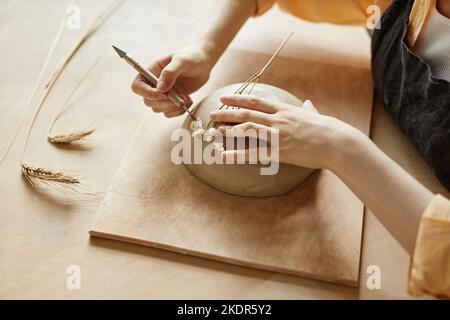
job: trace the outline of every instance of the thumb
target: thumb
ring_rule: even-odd
[[[162,70],[157,84],[157,90],[162,93],[169,91],[174,85],[177,79],[182,72],[184,72],[187,67],[185,63],[184,63],[179,59],[173,58],[171,62]]]

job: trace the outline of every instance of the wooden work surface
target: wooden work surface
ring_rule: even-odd
[[[280,196],[261,199],[233,196],[217,190],[201,182],[181,165],[175,165],[171,159],[171,150],[174,145],[170,140],[172,132],[181,126],[182,118],[169,120],[149,111],[144,118],[123,161],[104,201],[91,231],[91,235],[140,244],[246,266],[354,286],[358,285],[364,205],[334,174],[326,170],[316,171],[303,183],[290,192]],[[370,70],[316,61],[312,61],[280,56],[263,77],[264,82],[287,90],[303,100],[311,99],[321,113],[337,117],[357,127],[368,135],[370,127],[372,104],[372,83]],[[203,92],[211,92],[218,88],[247,79],[270,58],[269,54],[259,54],[245,50],[229,49],[219,62]]]
[[[284,298],[288,299],[317,298],[339,299],[348,298],[407,298],[405,291],[409,257],[392,237],[369,211],[365,216],[360,281],[361,287],[353,288],[226,264],[145,247],[101,239],[89,239],[88,231],[91,227],[98,209],[144,112],[140,99],[132,95],[128,87],[117,86],[110,90],[111,84],[126,77],[131,80],[134,72],[115,57],[109,46],[113,42],[131,51],[140,60],[153,57],[182,45],[201,26],[208,9],[207,0],[185,1],[147,1],[131,0],[126,2],[86,44],[75,57],[53,90],[37,123],[26,159],[33,164],[74,170],[80,173],[89,189],[99,191],[97,197],[61,196],[50,191],[34,190],[22,179],[19,166],[25,130],[32,118],[28,116],[11,151],[0,169],[0,298],[243,298]],[[15,128],[69,1],[18,1],[6,0],[0,12],[0,45],[2,50],[0,92],[0,151],[4,149]],[[267,54],[295,26],[297,40],[283,56],[308,57],[312,60],[330,59],[341,65],[368,66],[368,38],[363,30],[343,27],[337,28],[300,22],[275,10],[262,18],[251,21],[233,43],[231,48]],[[449,196],[380,105],[374,107],[371,136],[384,151],[433,191]],[[77,128],[93,124],[98,131],[84,146],[72,150],[50,146],[45,139],[51,119],[75,83],[99,56],[103,57],[75,99],[74,106],[54,129]],[[49,69],[53,70],[83,31],[76,30],[64,33]],[[108,1],[81,1],[83,27],[106,5]],[[366,270],[369,265],[378,265],[382,272],[381,290],[368,290],[365,284],[367,277]],[[66,268],[77,264],[81,269],[81,290],[68,290],[66,286]],[[117,80],[118,70],[124,71]],[[167,18],[176,15],[176,20]]]

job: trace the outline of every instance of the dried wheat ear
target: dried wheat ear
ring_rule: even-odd
[[[87,137],[93,133],[96,129],[83,130],[79,131],[71,132],[64,134],[52,135],[51,133],[53,128],[57,122],[60,117],[66,112],[68,108],[67,106],[71,100],[74,95],[85,81],[89,77],[93,70],[100,60],[99,57],[94,63],[78,82],[70,94],[60,108],[51,125],[49,129],[48,136],[47,140],[53,144],[69,144],[83,139]]]
[[[89,130],[77,132],[67,134],[63,134],[54,136],[48,136],[48,140],[50,143],[57,144],[67,144],[75,142],[85,138],[86,137],[92,134],[95,130],[96,129],[92,129],[90,130]]]
[[[25,163],[24,158],[26,153],[27,147],[35,121],[43,106],[51,90],[56,82],[76,53],[82,46],[98,29],[103,23],[123,2],[123,0],[113,0],[108,6],[94,21],[87,29],[66,57],[55,70],[45,85],[44,93],[33,115],[32,121],[28,129],[22,153],[22,162],[21,166],[23,175],[33,186],[38,182],[69,188],[73,185],[81,183],[78,179],[67,174],[61,171],[39,167],[34,167]],[[57,120],[65,110],[65,103],[63,105],[55,118],[49,130],[48,141],[57,144],[66,144],[81,140],[93,133],[94,129],[51,136],[50,132]],[[55,39],[47,59],[49,59],[62,33],[64,25],[63,22],[59,31]],[[33,90],[32,97],[34,96],[41,81],[44,70],[47,66],[47,60],[35,86],[35,90]],[[93,66],[78,84],[72,92],[67,101],[69,100],[78,87],[89,73]],[[28,107],[27,105],[26,112],[31,105],[31,97]]]
[[[51,169],[33,167],[24,163],[21,165],[22,169],[22,173],[31,184],[34,185],[34,180],[44,181],[57,183],[72,184],[78,184],[81,182],[76,178],[59,171]]]

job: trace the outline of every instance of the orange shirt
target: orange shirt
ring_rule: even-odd
[[[382,14],[390,5],[393,0],[255,0],[257,4],[257,10],[256,15],[262,14],[272,7],[276,2],[281,9],[290,13],[302,19],[314,22],[324,22],[336,24],[355,25],[366,25],[367,19],[373,13],[367,10],[372,5],[378,5]],[[411,47],[413,46],[418,37],[426,19],[435,5],[436,0],[416,0],[411,13],[408,34],[408,41]]]

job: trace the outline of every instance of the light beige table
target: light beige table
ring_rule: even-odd
[[[133,72],[114,56],[109,44],[116,43],[124,48],[132,48],[135,56],[141,59],[154,57],[184,44],[205,22],[210,0],[182,1],[156,1],[128,0],[77,54],[56,85],[38,119],[26,158],[33,164],[76,170],[90,189],[98,192],[95,196],[62,195],[48,190],[41,191],[30,188],[21,176],[19,162],[26,129],[32,117],[28,114],[11,151],[0,169],[0,298],[160,298],[289,299],[320,298],[334,299],[357,298],[365,299],[376,298],[388,299],[407,298],[405,291],[409,257],[371,213],[367,212],[365,218],[360,288],[352,288],[268,272],[254,270],[133,245],[98,239],[89,239],[88,232],[100,202],[109,185],[145,109],[139,99],[131,94],[128,87],[113,85],[133,76]],[[24,1],[4,0],[0,12],[0,39],[2,79],[0,83],[0,149],[2,152],[13,133],[69,1]],[[310,59],[332,59],[338,63],[361,67],[368,67],[368,37],[362,29],[316,25],[300,22],[275,10],[264,17],[250,22],[233,43],[231,47],[258,52],[268,52],[294,27],[299,39],[284,54],[295,54]],[[419,156],[380,105],[376,103],[373,116],[372,139],[389,155],[433,191],[448,195]],[[52,147],[45,140],[50,120],[75,83],[98,56],[102,56],[100,63],[74,100],[72,107],[57,126],[56,130],[94,125],[98,132],[82,147],[72,149]],[[67,30],[61,40],[48,70],[53,70],[83,31]],[[87,25],[109,1],[79,1],[83,28]],[[366,270],[369,265],[378,265],[382,271],[381,290],[369,290],[365,284],[368,276]],[[68,290],[66,268],[77,264],[81,270],[81,290]]]

